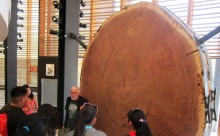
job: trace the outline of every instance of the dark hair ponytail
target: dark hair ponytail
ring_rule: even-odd
[[[83,120],[84,120],[83,114],[81,110],[80,109],[76,123],[74,134],[73,136],[84,136],[85,135],[84,130],[85,132],[85,125]]]
[[[128,121],[131,121],[136,132],[136,136],[152,136],[152,134],[148,125],[146,121],[146,118],[144,112],[140,109],[132,109],[134,110],[130,110],[127,115],[128,119]]]
[[[88,124],[92,123],[93,119],[96,117],[97,111],[98,110],[97,106],[96,106],[92,104],[87,103],[79,112],[78,117],[76,122],[76,126],[75,128],[74,135],[72,136],[85,136],[85,125],[90,125]]]
[[[152,134],[148,125],[145,121],[143,124],[143,125],[140,126],[136,131],[136,136],[152,136]]]

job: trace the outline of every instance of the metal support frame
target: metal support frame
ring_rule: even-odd
[[[220,26],[219,26],[213,30],[201,38],[199,39],[199,43],[202,44],[211,38],[215,35],[220,32]]]
[[[86,47],[85,43],[83,43],[81,39],[74,33],[71,33],[69,34],[70,38],[71,38],[75,40],[85,49],[87,49],[87,45]]]

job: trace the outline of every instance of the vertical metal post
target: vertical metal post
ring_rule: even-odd
[[[58,54],[58,81],[57,88],[58,86],[57,99],[57,107],[59,114],[59,127],[61,127],[63,126],[64,106],[64,66],[65,62],[64,61],[65,56],[64,58],[65,50],[65,40],[63,36],[65,32],[65,10],[66,0],[60,0],[60,4],[61,4],[63,8],[59,9],[59,17],[62,18],[63,18],[63,22],[60,24],[59,25],[59,30],[62,31],[62,35],[59,39]]]
[[[16,86],[17,86],[17,17],[18,19],[17,12],[17,8],[18,0],[12,0],[11,11],[11,19],[9,25],[9,32],[7,38],[4,43],[6,47],[5,58],[5,95],[5,102],[8,103],[11,101],[10,94],[11,89]]]
[[[62,33],[59,39],[59,49],[58,58],[59,56],[58,63],[59,63],[58,70],[58,98],[57,96],[58,104],[58,110],[61,118],[59,120],[60,124],[63,123],[63,120],[65,116],[64,108],[66,100],[66,99],[69,95],[70,88],[74,85],[77,85],[78,67],[78,45],[77,41],[74,40],[69,37],[64,38],[65,34],[69,35],[71,33],[75,33],[78,37],[79,33],[79,14],[80,0],[60,0],[60,2],[63,6],[63,7],[60,11],[60,17],[63,18],[63,23],[59,25],[59,29]]]

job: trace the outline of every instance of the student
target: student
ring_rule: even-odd
[[[136,108],[131,110],[127,113],[128,121],[128,122],[130,129],[129,136],[152,136],[152,134],[148,125],[146,121],[146,118],[144,113],[143,110]]]
[[[98,107],[95,105],[88,103],[86,103],[82,109],[80,111],[76,124],[75,130],[68,132],[66,136],[105,136],[107,135],[103,132],[95,129],[93,126],[96,122],[97,117]]]
[[[8,132],[8,136],[15,136],[16,134],[16,130],[18,127],[19,121],[27,115],[23,112],[22,108],[26,105],[28,97],[26,88],[25,88],[21,86],[16,86],[18,87],[14,87],[11,91],[11,103],[6,105],[1,109],[0,113],[6,113],[7,115],[7,120]]]
[[[29,85],[27,84],[23,85],[23,88],[24,86],[27,90],[28,96],[28,100],[26,105],[23,109],[24,112],[28,115],[34,113],[36,113],[38,109],[38,102],[36,97],[34,96],[32,91]]]
[[[25,117],[20,121],[19,126],[16,132],[16,136],[47,136],[46,128],[45,125],[42,120],[39,116],[36,115],[38,114],[30,114]]]
[[[55,136],[57,125],[58,127],[58,115],[57,108],[49,104],[44,104],[40,106],[38,110],[37,114],[43,121],[47,129],[47,132],[48,136]]]
[[[80,110],[80,106],[81,108],[85,102],[86,103],[89,101],[86,98],[81,96],[80,93],[80,89],[78,87],[74,86],[73,86],[70,91],[70,97],[67,97],[66,102],[65,111],[66,109],[66,114],[64,127],[71,131],[72,130],[76,127],[75,126],[79,110]]]

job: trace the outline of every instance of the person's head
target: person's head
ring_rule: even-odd
[[[31,99],[33,99],[34,96],[31,89],[30,85],[26,84],[24,84],[23,87],[25,87],[27,90],[28,97]]]
[[[131,110],[127,113],[128,120],[128,124],[136,131],[136,136],[152,136],[150,129],[146,121],[146,117],[142,109],[136,108]]]
[[[98,110],[98,107],[96,105],[88,103],[85,103],[85,105],[80,111],[76,124],[75,133],[74,131],[74,136],[81,136],[85,135],[85,126],[92,126],[96,123],[96,119]]]
[[[26,116],[20,121],[19,126],[16,133],[16,136],[45,136],[47,135],[46,130],[46,128],[43,122],[40,117],[39,117],[35,114],[31,114]]]
[[[72,100],[77,100],[80,94],[80,89],[78,87],[74,86],[73,86],[70,91],[70,95]]]
[[[96,105],[88,103],[85,103],[85,105],[82,109],[81,112],[83,116],[83,121],[85,125],[91,125],[93,126],[96,122],[96,118],[98,110],[98,107]]]
[[[11,97],[11,100],[13,105],[17,107],[22,108],[26,105],[28,97],[26,88],[25,88],[21,86],[16,86],[18,87],[14,87],[11,91],[11,95],[10,93]]]
[[[49,104],[45,104],[41,105],[38,109],[38,113],[37,111],[38,116],[42,119],[44,123],[47,128],[47,132],[49,136],[52,135],[56,134],[55,133],[55,130],[58,124],[58,115],[57,108]]]

